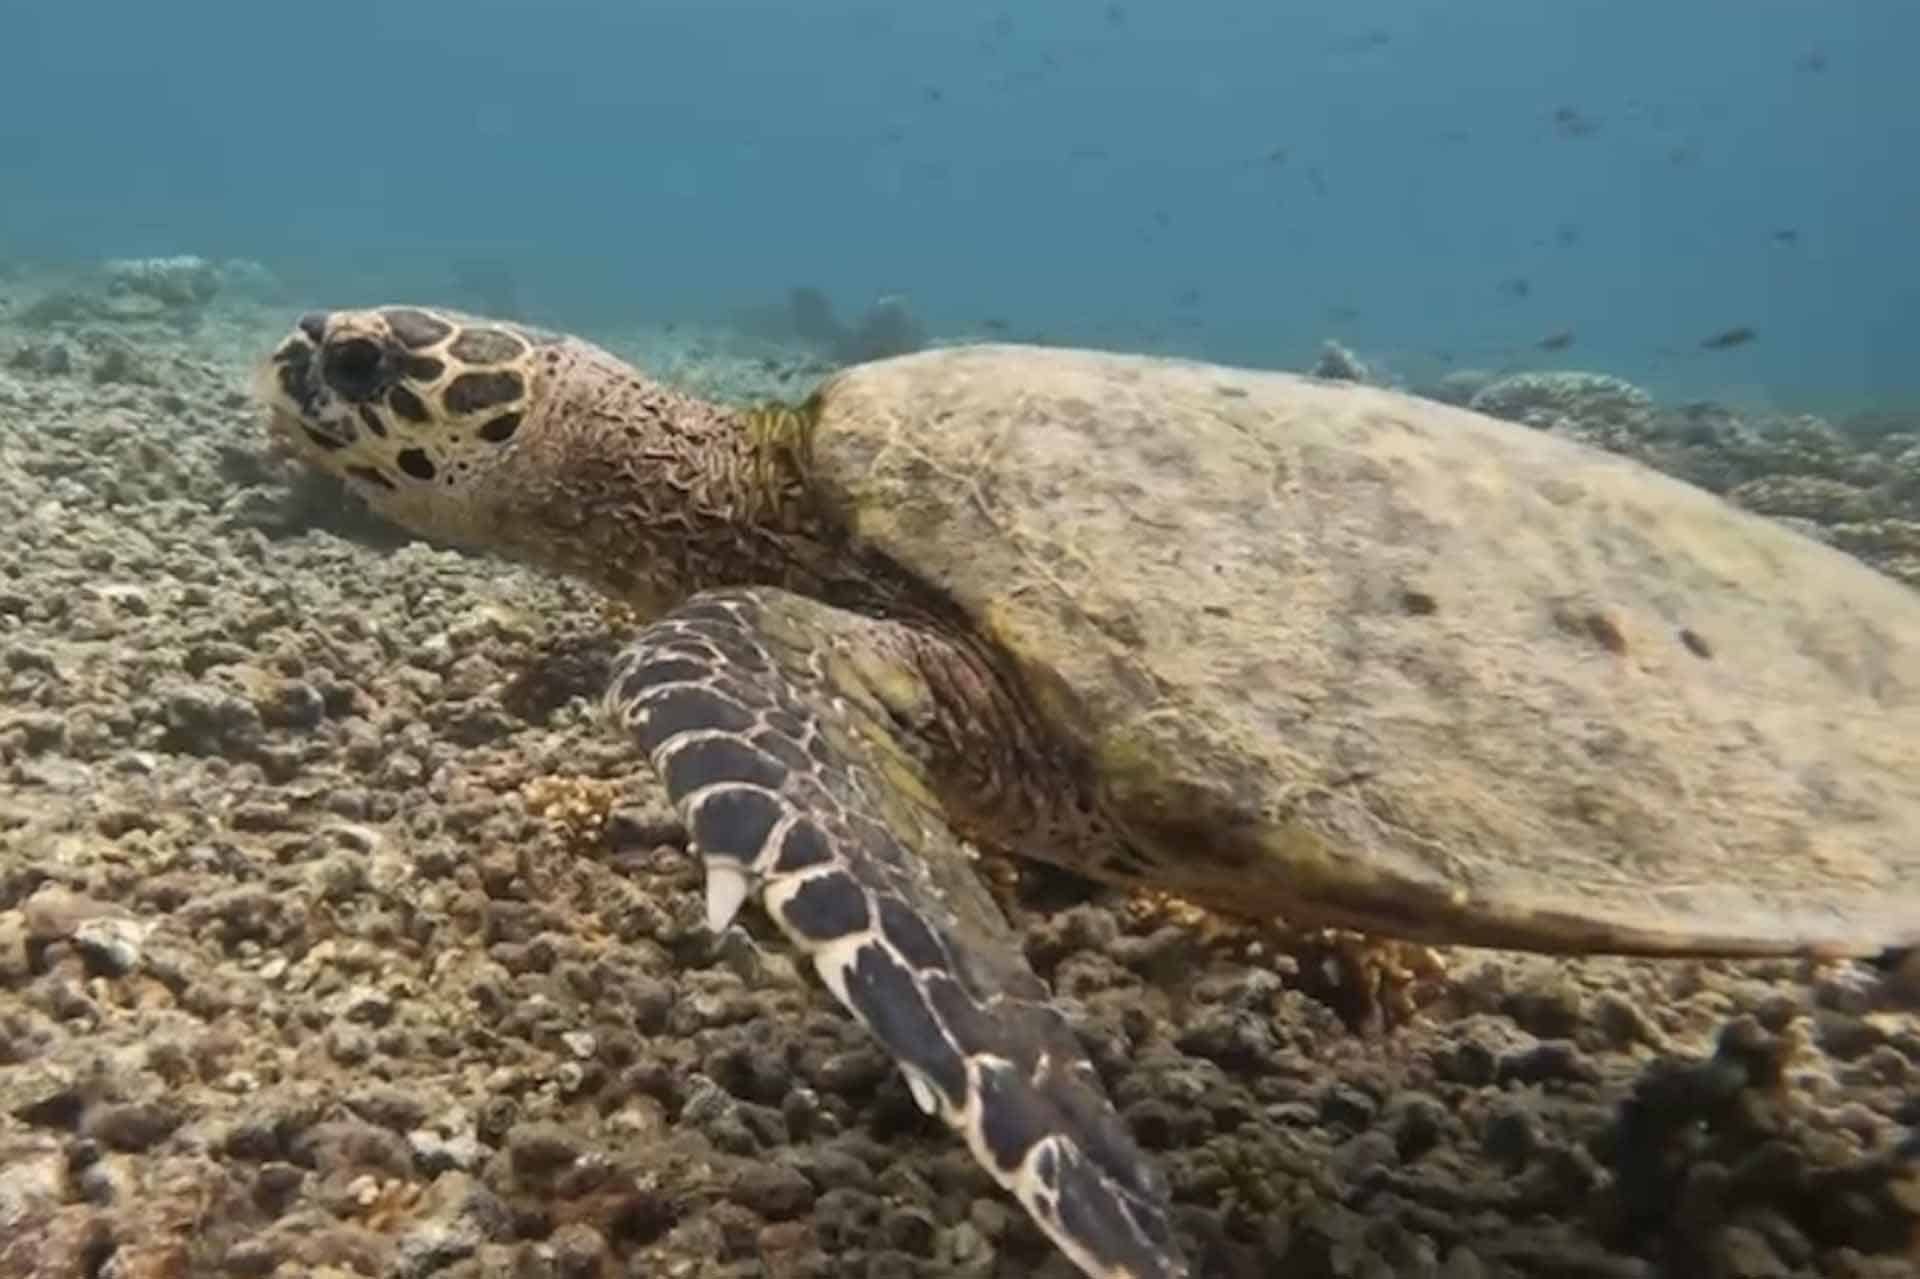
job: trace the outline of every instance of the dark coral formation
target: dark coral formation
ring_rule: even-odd
[[[1869,1117],[1827,1115],[1790,1085],[1789,1068],[1795,1046],[1790,1036],[1770,1034],[1749,1015],[1726,1024],[1709,1059],[1661,1059],[1645,1069],[1611,1127],[1595,1143],[1614,1175],[1597,1215],[1605,1236],[1656,1259],[1671,1273],[1715,1273],[1717,1258],[1771,1252],[1797,1263],[1833,1250],[1898,1253],[1920,1244],[1920,1137]]]
[[[920,351],[927,344],[927,335],[903,297],[889,296],[875,300],[855,323],[849,326],[839,320],[828,297],[816,287],[797,287],[789,293],[789,313],[795,335],[827,352],[837,363],[850,364]]]

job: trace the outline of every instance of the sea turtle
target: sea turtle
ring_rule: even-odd
[[[969,844],[1047,860],[1111,883],[1156,886],[1211,908],[1443,941],[1652,954],[1863,954],[1920,942],[1920,597],[1833,550],[1636,464],[1546,434],[1388,390],[1164,358],[1000,344],[930,350],[838,371],[799,406],[728,407],[687,397],[580,339],[415,305],[307,314],[261,366],[258,386],[281,438],[403,527],[593,581],[651,618],[617,662],[607,704],[658,773],[706,867],[708,923],[719,930],[754,893],[835,994],[895,1057],[917,1102],[961,1132],[975,1156],[1088,1275],[1156,1279],[1187,1273],[1170,1223],[1167,1183],[1133,1144],[1075,1039],[969,867]]]

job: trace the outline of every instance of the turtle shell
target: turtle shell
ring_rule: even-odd
[[[856,539],[944,592],[1010,658],[1042,713],[1079,754],[1145,869],[1083,868],[1152,882],[1219,910],[1357,927],[1412,938],[1568,951],[1859,954],[1920,942],[1920,595],[1834,550],[1642,465],[1518,425],[1387,390],[1189,361],[989,344],[942,349],[851,368],[822,385],[812,455],[817,485]]]

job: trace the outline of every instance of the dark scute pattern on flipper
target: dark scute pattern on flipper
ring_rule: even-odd
[[[1127,1200],[1114,1198],[1106,1189],[1099,1169],[1077,1154],[1066,1154],[1047,1180],[1055,1189],[1061,1227],[1076,1238],[1111,1241],[1110,1251],[1095,1254],[1110,1267],[1151,1275],[1158,1255],[1173,1242],[1164,1224],[1136,1215]]]
[[[789,829],[783,839],[773,871],[779,873],[793,873],[826,863],[832,859],[832,849],[817,825],[803,818]]]
[[[883,895],[878,900],[882,930],[888,942],[916,969],[946,969],[949,965],[948,957],[926,922],[898,899]]]
[[[980,1083],[984,1097],[982,1129],[988,1151],[1001,1168],[1010,1172],[1020,1165],[1034,1146],[1052,1133],[1051,1118],[1039,1096],[1021,1086],[1017,1075],[1010,1067],[994,1064],[981,1070]]]
[[[945,1093],[950,1103],[957,1104],[963,1099],[967,1081],[966,1066],[916,990],[910,972],[883,948],[870,944],[861,947],[846,976],[848,997],[854,1011],[901,1063],[911,1066]]]
[[[745,782],[776,789],[785,776],[785,769],[740,741],[724,736],[687,741],[669,748],[665,766],[665,780],[669,790],[677,799],[705,785],[725,781]]]
[[[1087,1157],[1133,1195],[1148,1200],[1164,1199],[1169,1191],[1157,1169],[1145,1159],[1124,1128],[1099,1122],[1109,1106],[1065,1018],[1051,1006],[1030,1004],[1022,1037],[1010,1039],[998,1030],[991,1011],[956,981],[935,977],[927,982],[929,996],[939,1016],[963,1047],[973,1042],[995,1042],[1000,1056],[1022,1077],[1040,1081],[1040,1089],[1081,1134]]]
[[[771,664],[766,654],[748,638],[741,635],[736,629],[705,621],[687,626],[682,633],[689,638],[697,638],[706,649],[724,660],[730,671],[738,674],[744,672],[762,673],[772,670]]]
[[[838,872],[826,872],[805,880],[783,908],[784,919],[803,934],[823,942],[865,930],[870,926],[871,912],[866,895],[849,876]]]
[[[803,748],[786,736],[768,730],[753,733],[750,739],[755,747],[779,762],[792,772],[800,772],[810,769],[814,762]]]
[[[415,308],[390,308],[383,313],[390,331],[403,345],[411,349],[421,349],[441,341],[452,331],[451,326],[437,318]]]
[[[1179,1279],[1189,1273],[1172,1240],[1165,1186],[1106,1099],[1084,1051],[1022,958],[1018,939],[983,899],[958,839],[909,798],[879,803],[886,774],[860,732],[891,731],[885,711],[835,682],[839,667],[825,656],[831,645],[884,644],[898,625],[847,614],[770,589],[705,592],[644,630],[615,664],[609,707],[647,749],[698,849],[740,863],[791,941],[809,954],[826,982],[908,1072],[931,1087],[941,1114],[1051,1237],[1103,1279]],[[757,857],[738,850],[757,831],[711,807],[712,786],[724,779],[765,787],[782,809]],[[753,723],[740,729],[696,722],[699,706],[745,710]],[[674,737],[658,730],[654,709],[671,700]],[[904,800],[917,817],[898,830],[886,822]],[[689,683],[716,694],[710,702],[676,696]]]
[[[628,671],[613,692],[615,700],[624,703],[637,701],[646,691],[669,683],[698,680],[706,676],[707,668],[697,661],[681,658],[668,658],[648,663]],[[643,740],[643,747],[651,751],[658,742],[649,743]]]
[[[927,979],[928,995],[937,1013],[962,1043],[987,1042],[995,1035],[995,1028],[991,1015],[983,1008],[984,998],[978,991],[970,991],[957,976],[947,977],[935,975]],[[1037,1047],[1029,1040],[1016,1047],[1019,1055],[1013,1058],[1016,1065],[1026,1066],[1037,1057]]]
[[[691,686],[669,690],[650,701],[648,719],[641,739],[649,752],[679,733],[699,729],[709,729],[732,733],[743,733],[753,724],[753,717],[743,708],[705,687]]]
[[[1036,1173],[1046,1185],[1057,1185],[1059,1164],[1058,1147],[1048,1144],[1037,1152],[1034,1167]]]
[[[1171,1234],[1163,1217],[1134,1211],[1140,1199],[1111,1193],[1111,1170],[1089,1159],[1083,1151],[1053,1140],[1056,1121],[1035,1101],[1040,1094],[1022,1088],[1015,1070],[995,1062],[980,1072],[981,1091],[985,1097],[983,1135],[993,1158],[1007,1168],[1017,1167],[1033,1152],[1036,1179],[1045,1187],[1059,1225],[1069,1236],[1086,1241],[1100,1263],[1117,1272],[1156,1274],[1157,1258],[1169,1247]],[[1150,1200],[1164,1195],[1164,1188],[1155,1184]]]
[[[773,828],[783,814],[776,797],[756,788],[739,786],[709,794],[701,803],[699,811],[700,851],[706,856],[725,856],[749,864],[760,855]]]
[[[1046,1089],[1066,1114],[1081,1118],[1076,1127],[1087,1134],[1082,1153],[1105,1175],[1119,1182],[1136,1198],[1147,1201],[1164,1200],[1171,1191],[1158,1167],[1144,1158],[1125,1129],[1110,1129],[1096,1122],[1108,1104],[1088,1063],[1053,1052],[1050,1065],[1055,1075]],[[1070,1041],[1071,1031],[1061,1019],[1058,1028],[1061,1040]]]

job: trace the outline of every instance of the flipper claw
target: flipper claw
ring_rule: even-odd
[[[912,1071],[903,1068],[903,1075],[913,1099],[922,1112],[930,1116],[939,1113],[939,1104],[933,1089],[926,1081]]]
[[[709,860],[706,869],[705,896],[706,922],[710,932],[721,933],[729,927],[749,894],[750,886],[747,874],[730,861]]]

